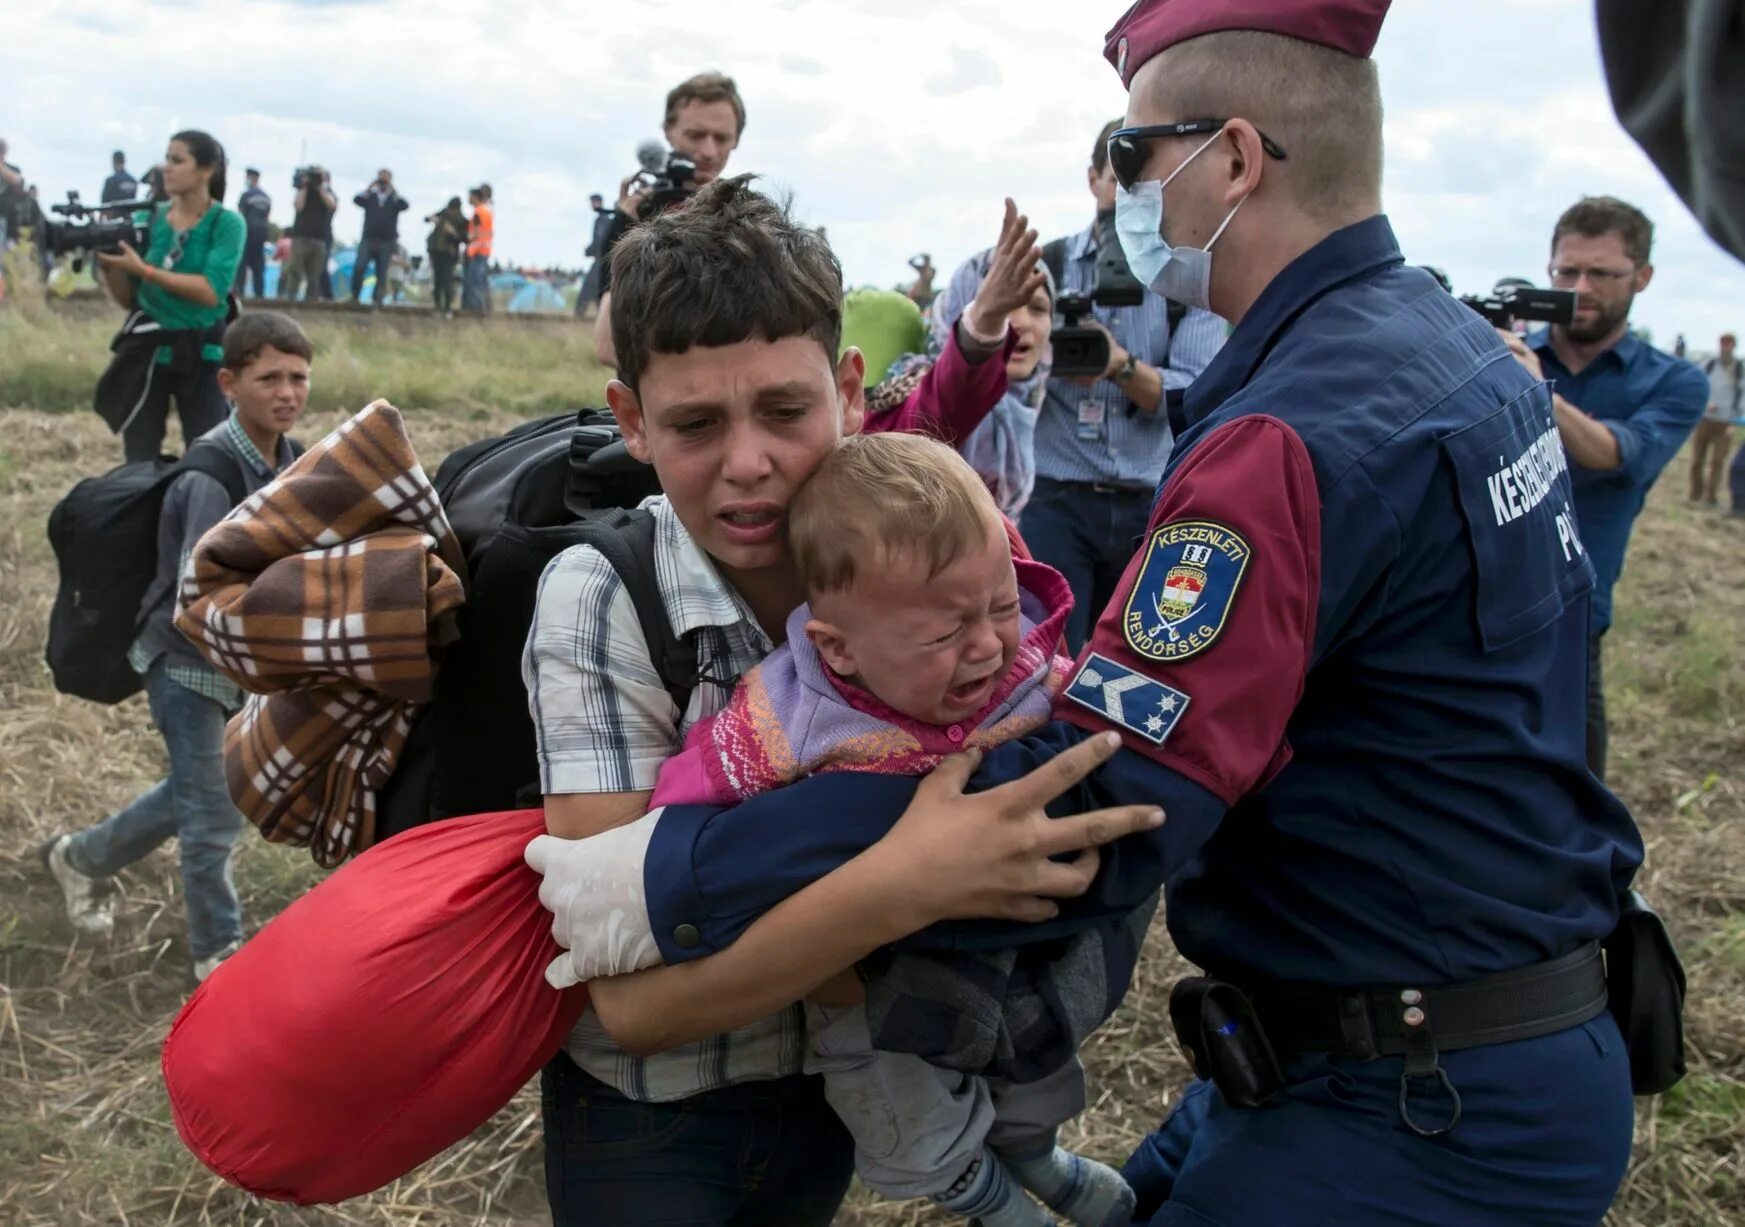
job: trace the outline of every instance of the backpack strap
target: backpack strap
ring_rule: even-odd
[[[656,576],[655,557],[656,524],[652,512],[637,509],[615,517],[577,526],[586,530],[578,539],[597,548],[617,573],[631,599],[649,649],[651,662],[682,717],[700,680],[697,648],[693,639],[675,634]]]
[[[175,467],[176,477],[187,471],[200,472],[218,481],[224,488],[233,509],[248,496],[241,461],[230,449],[213,442],[200,442],[196,441]]]
[[[1170,355],[1177,332],[1187,312],[1187,305],[1171,299],[1166,301],[1166,312],[1167,334],[1164,348],[1159,365],[1160,370],[1169,368]]]

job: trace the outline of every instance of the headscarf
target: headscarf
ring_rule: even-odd
[[[988,485],[1001,510],[1016,522],[1033,490],[1035,476],[1034,427],[1044,400],[1052,353],[1045,345],[1036,369],[1028,378],[1011,386],[987,417],[959,446],[960,452]],[[964,261],[932,306],[929,354],[937,358],[964,311],[973,300],[987,274],[994,254],[991,247]],[[1057,294],[1052,275],[1045,262],[1038,261],[1051,307]]]

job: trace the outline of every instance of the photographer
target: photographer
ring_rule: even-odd
[[[143,256],[125,241],[118,252],[97,252],[107,286],[117,302],[131,313],[112,347],[116,355],[97,386],[97,410],[122,437],[127,461],[155,459],[164,439],[170,398],[175,399],[185,445],[221,423],[227,405],[218,384],[223,332],[230,306],[229,293],[241,260],[246,228],[241,215],[221,205],[225,187],[225,154],[219,143],[204,131],[182,131],[171,137],[161,171],[169,203],[152,211],[149,247]]]
[[[312,166],[299,171],[295,176],[294,219],[289,233],[292,239],[291,260],[281,284],[281,298],[296,300],[300,290],[306,290],[305,300],[318,297],[327,262],[332,217],[337,208],[337,200],[330,188],[330,174],[322,167]]]
[[[371,301],[377,306],[383,301],[388,287],[390,267],[398,244],[398,215],[410,206],[393,188],[391,171],[383,167],[372,183],[354,197],[354,203],[364,210],[363,231],[352,273],[351,294],[354,302],[358,301],[370,265],[374,263],[376,280]]]
[[[696,167],[689,186],[694,189],[712,182],[724,172],[731,155],[741,139],[746,121],[746,110],[733,79],[719,72],[702,72],[679,84],[667,94],[663,134],[672,151],[689,159]],[[642,218],[644,209],[653,203],[639,173],[623,179],[612,228],[598,257],[603,269],[600,285],[600,308],[595,327],[596,356],[603,365],[617,366],[611,324],[611,253],[617,242]]]
[[[1548,273],[1553,287],[1578,293],[1574,323],[1553,326],[1522,338],[1506,332],[1502,337],[1527,373],[1552,384],[1554,421],[1570,463],[1576,528],[1594,569],[1588,681],[1587,757],[1594,776],[1605,779],[1608,736],[1603,684],[1601,641],[1612,621],[1612,590],[1621,573],[1633,523],[1659,473],[1674,458],[1704,411],[1710,389],[1696,365],[1658,350],[1631,334],[1628,324],[1635,296],[1649,287],[1653,225],[1639,209],[1618,199],[1601,196],[1583,198],[1564,212],[1554,227]]]
[[[1186,388],[1223,345],[1223,322],[1203,310],[1188,311],[1172,329],[1165,299],[1147,288],[1140,306],[1092,308],[1091,319],[1111,336],[1109,366],[1096,378],[1051,380],[1035,429],[1035,484],[1020,527],[1036,557],[1065,575],[1076,599],[1065,633],[1074,654],[1084,645],[1096,614],[1105,607],[1132,553],[1132,542],[1143,530],[1174,440],[1163,401],[1166,388]],[[1056,273],[1059,294],[1089,294],[1096,284],[1099,245],[1117,242],[1113,221],[1117,182],[1107,154],[1107,140],[1120,122],[1105,125],[1094,145],[1086,181],[1096,202],[1096,219],[1084,231],[1049,244],[1044,251]]]
[[[424,221],[432,226],[426,245],[432,271],[434,307],[440,313],[452,315],[454,303],[454,273],[466,240],[468,223],[459,197],[452,197],[443,210],[425,217]]]

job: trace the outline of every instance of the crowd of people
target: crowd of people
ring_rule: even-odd
[[[1232,10],[1191,0],[1141,0],[1107,40],[1130,105],[1088,141],[1086,225],[1046,241],[1008,199],[995,240],[935,289],[931,258],[916,258],[911,344],[877,363],[844,330],[843,274],[826,238],[727,170],[747,116],[732,79],[700,73],[667,95],[663,132],[696,166],[696,192],[655,209],[634,178],[596,216],[577,313],[590,312],[625,448],[656,474],[653,584],[707,681],[675,699],[617,566],[592,545],[561,552],[541,577],[522,661],[548,833],[532,846],[570,978],[591,983],[590,1008],[542,1076],[547,1190],[555,1223],[830,1223],[852,1171],[888,1197],[921,1197],[982,1225],[1370,1221],[1599,1221],[1625,1174],[1638,1042],[1608,1014],[1599,945],[1614,933],[1644,847],[1628,811],[1608,789],[1603,647],[1631,534],[1651,487],[1694,432],[1689,497],[1713,505],[1730,462],[1735,516],[1745,515],[1745,449],[1728,462],[1745,383],[1731,334],[1701,367],[1640,340],[1629,321],[1652,278],[1653,223],[1616,197],[1586,196],[1547,221],[1548,284],[1575,293],[1574,319],[1534,331],[1495,330],[1403,258],[1381,205],[1382,103],[1372,54],[1386,0],[1304,0]],[[174,401],[185,445],[225,448],[245,478],[239,495],[201,472],[180,476],[161,509],[159,569],[130,655],[168,749],[168,777],[108,819],[52,840],[44,860],[80,933],[113,931],[107,879],[173,836],[180,842],[192,970],[207,979],[245,936],[227,862],[243,819],[226,796],[222,739],[241,692],[173,629],[179,575],[204,532],[292,464],[315,351],[285,315],[229,309],[246,276],[260,295],[272,204],[253,168],[233,211],[219,142],[193,129],[174,134],[155,173],[150,246],[99,255],[108,291],[130,312],[97,401],[131,461],[158,455]],[[1078,1046],[1120,1003],[1161,893],[1172,940],[1206,975],[1179,986],[1169,1008],[1199,1076],[1120,1170],[1060,1146],[1059,1130],[1090,1101]],[[425,217],[436,308],[488,311],[495,215],[488,183]],[[300,169],[281,255],[281,298],[320,294],[338,201],[326,169]],[[1114,246],[1145,290],[1137,304],[1088,308],[1107,355],[1100,370],[1056,374],[1049,345],[1061,296],[1091,294]],[[350,295],[391,296],[406,202],[385,167],[353,199],[365,216]],[[1,205],[25,190],[0,144]],[[104,195],[137,191],[119,152]]]

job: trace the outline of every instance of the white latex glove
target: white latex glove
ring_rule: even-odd
[[[549,965],[544,976],[553,987],[563,988],[596,978],[643,969],[661,962],[646,904],[643,873],[647,850],[661,810],[657,809],[632,823],[577,841],[542,835],[532,841],[523,854],[528,865],[544,877],[539,893],[542,905],[553,914],[553,937],[567,951]]]

